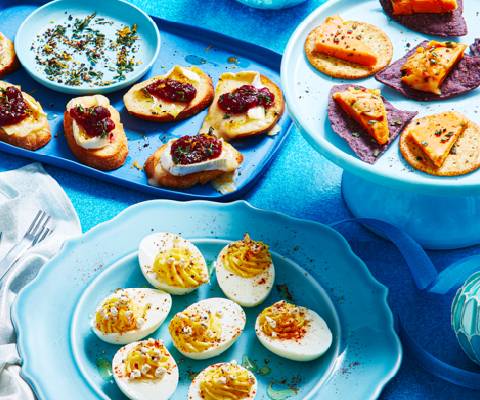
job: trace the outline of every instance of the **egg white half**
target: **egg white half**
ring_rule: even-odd
[[[224,294],[231,300],[244,307],[254,307],[262,303],[269,295],[273,287],[275,279],[275,269],[273,263],[264,271],[255,277],[249,278],[242,277],[235,274],[226,268],[222,260],[223,256],[228,248],[228,244],[221,251],[216,261],[215,266],[217,281]]]
[[[130,350],[140,343],[134,342],[119,349],[115,355],[112,364],[112,369],[114,378],[120,390],[131,400],[145,400],[150,399],[167,400],[173,395],[177,387],[179,379],[179,374],[178,367],[173,357],[167,350],[167,352],[174,367],[171,371],[160,378],[151,380],[147,379],[131,379],[126,376],[124,361]]]
[[[264,333],[259,324],[259,318],[257,318],[255,328],[256,335],[263,346],[273,353],[284,358],[295,361],[310,361],[318,358],[324,354],[331,346],[333,339],[332,334],[325,321],[314,311],[304,307],[299,307],[304,309],[306,317],[310,322],[305,334],[301,339],[286,339],[274,338]]]
[[[173,233],[160,232],[149,235],[142,239],[139,245],[138,258],[142,273],[147,281],[156,288],[164,290],[169,293],[177,295],[181,295],[189,293],[198,288],[196,287],[187,288],[172,286],[165,282],[159,280],[156,273],[152,270],[157,254],[162,251],[167,251],[174,246],[175,241],[179,241],[182,247],[186,247],[194,256],[200,259],[204,274],[208,275],[208,268],[205,260],[199,249],[191,242]]]
[[[233,301],[223,298],[209,298],[193,304],[186,308],[197,313],[208,311],[214,314],[220,312],[221,316],[220,318],[222,330],[220,340],[203,352],[188,352],[181,349],[177,346],[173,337],[172,337],[174,345],[180,353],[189,358],[199,360],[207,359],[218,356],[231,347],[243,332],[246,322],[246,317],[245,313],[241,307]]]
[[[157,330],[166,319],[170,311],[172,304],[171,295],[160,290],[145,288],[128,288],[120,290],[126,293],[131,299],[141,307],[151,304],[150,309],[146,311],[144,322],[138,329],[121,333],[105,333],[99,330],[96,325],[96,312],[91,321],[91,326],[94,333],[102,340],[108,343],[115,344],[125,344],[142,339]],[[113,296],[118,296],[117,291],[101,301],[97,310],[98,311],[104,301]]]
[[[204,398],[201,394],[200,385],[205,376],[211,369],[224,365],[225,365],[230,363],[217,363],[219,364],[214,364],[206,368],[197,375],[192,382],[189,389],[188,396],[188,400],[204,400]],[[257,390],[258,385],[257,380],[251,372],[240,366],[244,370],[248,373],[248,374],[255,382],[252,388],[249,396],[241,399],[243,400],[254,400],[256,396]]]

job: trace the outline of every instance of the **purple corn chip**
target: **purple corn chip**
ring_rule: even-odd
[[[480,39],[476,38],[474,42],[470,47],[470,51],[472,56],[476,56],[476,57],[480,56]]]
[[[345,90],[352,86],[363,88],[363,86],[349,84],[337,85],[332,88],[329,95],[328,110],[328,115],[333,131],[345,140],[356,155],[362,160],[373,165],[381,155],[387,150],[390,145],[403,130],[410,121],[418,114],[417,112],[403,111],[397,109],[390,103],[382,97],[386,110],[389,124],[390,136],[389,142],[384,145],[380,145],[352,118],[337,104],[333,98],[334,93]]]
[[[457,0],[458,8],[451,13],[437,14],[432,14],[424,13],[409,15],[393,15],[393,8],[391,0],[379,0],[382,6],[387,15],[396,21],[410,29],[427,34],[444,37],[453,36],[464,36],[468,33],[467,24],[462,14],[463,12],[463,0]]]
[[[417,101],[424,101],[443,100],[464,94],[480,86],[480,57],[475,56],[465,55],[446,78],[441,87],[442,94],[438,95],[432,93],[415,90],[404,84],[401,80],[402,76],[401,69],[407,60],[416,50],[420,46],[426,47],[429,41],[424,41],[410,51],[403,57],[381,71],[375,75],[375,78],[382,83],[398,91],[404,95]],[[475,51],[479,51],[480,48],[474,46]]]

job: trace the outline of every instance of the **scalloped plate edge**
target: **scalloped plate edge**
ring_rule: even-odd
[[[66,241],[62,249],[52,260],[61,257],[71,248],[79,244],[85,237],[89,237],[100,231],[104,230],[108,226],[141,208],[153,206],[157,204],[166,204],[174,208],[188,208],[191,204],[223,209],[230,208],[243,208],[252,212],[301,224],[319,227],[331,233],[342,245],[345,251],[360,268],[372,288],[377,288],[382,295],[381,301],[388,326],[385,332],[390,334],[396,348],[397,358],[389,373],[372,388],[372,394],[367,400],[373,400],[378,398],[386,385],[398,373],[403,357],[403,351],[400,340],[394,328],[394,318],[388,303],[388,289],[374,278],[364,262],[355,254],[346,240],[340,233],[328,226],[317,222],[289,216],[283,213],[260,209],[243,200],[227,203],[217,203],[201,200],[182,202],[170,200],[150,200],[130,206],[111,219],[103,222],[94,227],[79,237]],[[47,271],[50,260],[42,268],[34,279],[20,291],[11,308],[11,319],[17,335],[17,348],[22,361],[21,375],[31,386],[39,398],[45,398],[42,383],[35,376],[35,372],[31,369],[27,360],[25,350],[27,346],[24,336],[20,327],[23,320],[19,313],[22,303],[26,302],[33,288],[41,282]]]

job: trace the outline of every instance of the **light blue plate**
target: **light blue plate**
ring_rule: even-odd
[[[262,306],[247,311],[247,329],[230,351],[210,361],[188,361],[174,350],[165,325],[153,335],[164,339],[179,364],[181,382],[173,399],[185,399],[191,376],[210,364],[222,360],[250,361],[256,364],[259,383],[258,399],[334,399],[365,400],[377,398],[385,384],[394,376],[400,365],[402,350],[393,326],[392,314],[386,303],[387,290],[372,278],[363,262],[354,255],[345,240],[333,230],[320,224],[291,218],[281,214],[258,210],[243,202],[220,204],[199,201],[182,203],[161,200],[142,203],[129,208],[114,219],[98,226],[81,237],[68,243],[60,254],[43,268],[36,280],[21,292],[13,308],[12,317],[18,333],[18,347],[23,360],[23,375],[32,386],[40,399],[88,400],[97,398],[124,399],[102,365],[108,364],[118,347],[101,342],[89,330],[89,320],[99,300],[117,287],[148,286],[140,272],[136,258],[136,250],[141,238],[154,231],[170,231],[180,233],[198,245],[210,263],[228,240],[237,240],[247,231],[256,239],[268,242],[271,246],[277,271],[276,285],[264,306],[287,296],[286,286],[296,302],[311,308],[323,315],[335,337],[332,347],[321,359],[307,363],[291,362],[271,354],[258,343],[254,331],[254,321]],[[201,298],[222,295],[214,279],[210,285],[184,297],[175,297],[172,313]]]
[[[152,19],[137,7],[123,0],[55,0],[37,9],[26,18],[18,30],[15,37],[15,50],[22,65],[34,79],[48,88],[65,93],[74,94],[109,93],[129,86],[141,78],[152,66],[160,51],[160,34],[157,26]],[[79,86],[73,86],[55,82],[48,79],[46,75],[36,64],[35,55],[31,48],[38,34],[59,24],[69,23],[67,19],[70,14],[75,18],[84,18],[92,13],[93,10],[97,15],[115,23],[115,26],[103,25],[103,31],[107,38],[114,35],[120,24],[130,26],[137,24],[139,40],[139,47],[136,57],[142,63],[135,67],[133,71],[127,73],[125,80],[116,82],[106,86],[93,86],[85,83]],[[106,77],[113,74],[105,67],[97,69],[105,73]]]
[[[283,57],[281,71],[282,84],[291,115],[305,137],[315,149],[345,170],[343,177],[342,190],[345,201],[351,212],[357,217],[380,219],[402,228],[423,246],[434,249],[448,249],[480,244],[480,225],[472,222],[480,220],[480,170],[458,177],[436,177],[413,169],[401,156],[397,139],[374,165],[365,163],[354,154],[345,141],[332,131],[326,112],[329,92],[333,85],[347,82],[360,84],[370,88],[380,88],[383,95],[397,107],[403,110],[418,111],[421,116],[453,109],[463,113],[476,123],[480,123],[480,88],[465,95],[444,101],[428,102],[416,102],[377,82],[374,77],[352,81],[334,79],[323,74],[311,66],[304,53],[304,43],[308,33],[323,22],[327,16],[338,14],[346,20],[359,20],[371,23],[383,29],[391,39],[394,47],[393,61],[399,59],[411,48],[425,39],[425,35],[410,30],[387,17],[383,11],[378,0],[330,0],[318,8],[302,22],[291,36]],[[480,37],[480,25],[477,20],[480,10],[480,1],[465,1],[464,15],[467,21],[469,32],[468,36],[456,39],[468,44]]]
[[[283,57],[281,72],[282,84],[291,115],[301,128],[303,134],[313,147],[345,170],[377,184],[412,191],[447,196],[452,194],[467,195],[480,195],[480,170],[460,177],[437,177],[414,170],[404,160],[400,153],[397,139],[375,164],[371,165],[360,160],[351,150],[344,140],[332,131],[326,112],[329,92],[333,85],[348,82],[344,80],[335,79],[323,74],[312,67],[305,56],[304,43],[308,33],[323,22],[327,16],[339,15],[346,20],[358,20],[371,23],[381,28],[390,38],[394,47],[393,61],[399,59],[411,48],[425,39],[425,35],[408,29],[389,18],[383,11],[378,0],[330,0],[311,13],[297,28],[290,38]],[[444,101],[428,102],[416,102],[381,84],[373,76],[367,79],[348,81],[369,87],[382,89],[382,94],[397,107],[403,110],[419,111],[419,116],[431,114],[453,109],[463,113],[476,123],[480,123],[480,88],[465,95]],[[480,10],[480,1],[466,0],[464,13],[468,25],[469,35],[454,40],[469,44],[480,37],[480,25],[477,20]]]

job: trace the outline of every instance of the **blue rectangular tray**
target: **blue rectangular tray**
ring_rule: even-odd
[[[144,172],[138,169],[134,165],[143,166],[144,161],[163,143],[174,137],[179,137],[186,134],[195,134],[199,131],[207,110],[186,120],[174,123],[157,123],[144,121],[129,115],[125,109],[122,99],[125,90],[113,93],[108,96],[113,104],[120,112],[129,142],[129,155],[124,166],[112,172],[105,172],[93,169],[78,162],[69,149],[63,134],[63,114],[65,107],[71,96],[52,91],[42,86],[29,77],[25,70],[21,69],[2,78],[9,82],[21,85],[23,90],[33,95],[42,105],[48,115],[53,137],[49,144],[35,153],[0,142],[0,151],[32,159],[120,185],[150,193],[159,197],[179,200],[202,199],[222,201],[229,201],[240,197],[250,189],[266,170],[292,127],[292,122],[286,111],[279,122],[281,132],[274,136],[263,135],[233,142],[233,144],[244,156],[244,162],[241,167],[236,182],[237,190],[223,196],[210,185],[198,186],[185,190],[174,190],[149,186]],[[212,77],[215,85],[220,74],[227,71],[257,70],[279,84],[279,74],[281,55],[270,50],[211,31],[193,26],[152,17],[158,25],[161,35],[161,47],[160,54],[152,69],[145,77],[162,74],[175,65],[198,65]],[[13,40],[20,24],[36,7],[45,2],[30,1],[0,0],[0,31]]]

